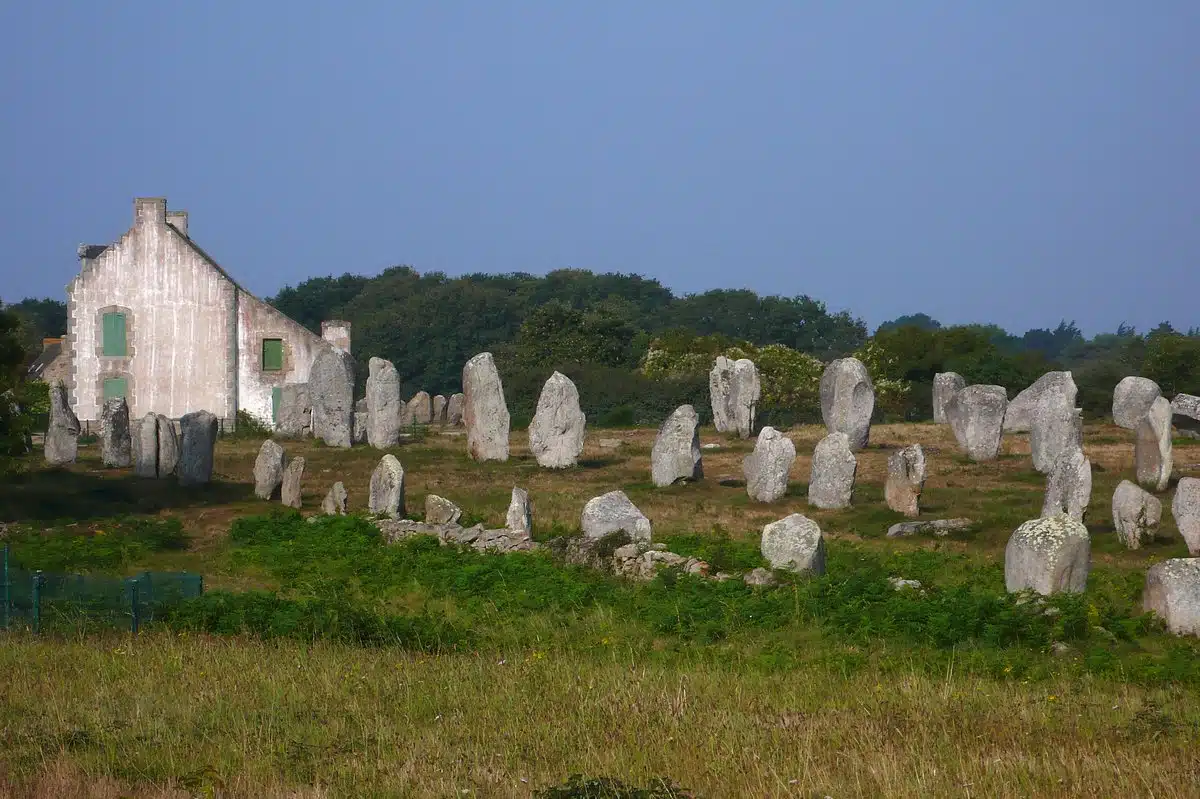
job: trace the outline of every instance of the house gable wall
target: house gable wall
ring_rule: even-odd
[[[238,298],[238,406],[266,425],[272,425],[272,392],[274,388],[288,384],[308,382],[311,363],[322,349],[330,347],[329,343],[267,304],[244,291],[240,291]],[[281,339],[283,343],[283,368],[278,371],[265,371],[262,367],[262,341],[268,338]]]

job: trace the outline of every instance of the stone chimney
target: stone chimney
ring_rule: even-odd
[[[151,197],[149,198],[136,198],[134,202],[134,226],[144,224],[161,225],[166,223],[166,197]]]
[[[328,320],[322,322],[321,327],[322,338],[337,348],[347,353],[351,352],[351,323],[343,320]]]
[[[177,230],[185,236],[188,236],[188,212],[184,210],[172,210],[166,212],[166,222],[170,224]]]

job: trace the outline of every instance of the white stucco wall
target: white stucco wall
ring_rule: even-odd
[[[264,424],[272,424],[272,389],[287,384],[308,382],[311,364],[321,349],[332,345],[265,303],[245,292],[240,292],[238,302],[238,398],[239,408],[246,411]],[[263,371],[261,361],[262,343],[265,338],[277,338],[283,341],[283,370],[274,372]]]

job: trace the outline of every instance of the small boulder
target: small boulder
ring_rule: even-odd
[[[769,570],[762,567],[756,567],[744,575],[743,581],[747,586],[756,587],[769,587],[775,585],[777,581],[773,573]],[[718,573],[717,578],[722,579],[722,573]]]
[[[1200,478],[1184,477],[1177,484],[1172,502],[1172,513],[1181,536],[1184,540],[1191,555],[1200,555]]]
[[[753,453],[743,460],[743,469],[747,492],[751,499],[761,502],[772,502],[781,498],[786,494],[790,471],[796,457],[795,447],[791,439],[772,427],[766,426],[759,432]]]
[[[425,498],[425,517],[424,521],[428,524],[441,525],[457,524],[462,515],[462,511],[454,502],[433,494],[428,494]]]
[[[1043,518],[1064,514],[1076,521],[1082,522],[1090,501],[1092,486],[1092,466],[1081,449],[1075,448],[1060,457],[1048,476],[1042,512]]]
[[[433,416],[433,412],[432,399],[428,392],[421,390],[408,402],[408,418],[412,424],[428,425],[432,422]]]
[[[206,484],[211,481],[214,458],[214,449],[218,431],[218,421],[216,416],[209,411],[201,410],[184,415],[181,419],[181,438],[179,459],[177,467],[179,485],[190,486]]]
[[[348,495],[343,483],[339,481],[334,483],[330,490],[322,501],[321,510],[324,515],[347,515]]]
[[[760,548],[763,556],[773,569],[782,569],[798,572],[821,574],[825,573],[825,548],[823,536],[817,523],[800,514],[792,514],[780,520],[767,524],[763,529]]]
[[[961,451],[974,461],[981,462],[993,460],[998,456],[1007,404],[1006,390],[1002,386],[988,385],[974,385],[965,388],[953,395],[946,406],[947,417]]]
[[[584,446],[586,418],[580,407],[578,390],[575,385],[567,376],[555,371],[543,386],[534,416],[528,429],[529,448],[541,467],[557,469],[575,466]]]
[[[926,463],[923,449],[920,444],[912,444],[892,453],[888,460],[888,474],[885,486],[885,500],[891,510],[913,517],[918,516],[920,512],[920,498],[927,475]]]
[[[393,519],[403,517],[405,510],[405,499],[404,470],[399,460],[393,455],[389,453],[383,456],[371,477],[368,509],[372,515],[385,515]]]
[[[1021,525],[1010,538],[1005,551],[1005,577],[1006,589],[1013,593],[1029,589],[1043,595],[1059,592],[1081,592],[1085,589],[1090,563],[1090,538],[1083,524],[1064,515],[1030,520]]]
[[[652,533],[651,524],[649,520],[628,498],[621,490],[615,490],[590,500],[585,504],[581,517],[581,527],[584,537],[588,539],[598,539],[615,532],[623,531],[634,541],[650,542]]]
[[[829,433],[840,432],[846,434],[852,451],[867,447],[875,399],[874,387],[865,365],[857,359],[851,357],[834,360],[826,367],[820,380],[819,389],[822,417]]]
[[[1149,410],[1142,418],[1136,428],[1135,458],[1136,474],[1138,483],[1153,491],[1162,491],[1167,488],[1173,467],[1173,453],[1171,420],[1172,416],[1170,403],[1160,395],[1151,405]]]
[[[1173,634],[1200,636],[1200,558],[1178,558],[1166,560],[1151,566],[1147,572],[1143,595],[1143,609],[1147,612],[1153,612],[1162,619]]]
[[[933,421],[938,424],[944,424],[948,422],[946,414],[946,406],[954,394],[966,387],[966,382],[962,375],[953,372],[935,373],[932,392],[933,400]]]
[[[1157,497],[1128,480],[1122,480],[1114,492],[1112,500],[1112,518],[1117,534],[1129,549],[1139,549],[1142,543],[1153,539],[1162,516],[1162,503]]]
[[[925,533],[931,533],[938,537],[946,537],[952,532],[968,529],[974,524],[973,520],[966,518],[898,522],[890,526],[886,534],[887,538],[905,537],[916,534]]]
[[[502,382],[490,352],[483,352],[471,358],[463,368],[463,386],[465,394],[463,409],[463,420],[467,429],[468,449],[469,456],[476,461],[507,461],[509,456],[509,440],[510,416],[505,400]]]
[[[825,509],[847,508],[851,503],[857,462],[850,446],[849,438],[845,433],[835,432],[827,435],[816,445],[811,463],[811,472],[808,490],[808,503],[815,507]]]
[[[276,441],[268,439],[264,441],[256,458],[253,471],[255,483],[254,494],[261,499],[270,500],[282,486],[285,463],[285,451]]]
[[[1116,425],[1131,430],[1136,430],[1157,399],[1162,396],[1160,387],[1154,381],[1147,378],[1135,376],[1127,376],[1120,381],[1114,389],[1112,411],[1113,420]]]
[[[302,507],[302,481],[306,463],[305,458],[300,455],[289,460],[282,475],[281,494],[281,501],[284,506],[298,509]]]
[[[533,526],[532,512],[527,491],[514,486],[511,493],[510,505],[506,514],[505,530],[531,537]]]
[[[691,405],[683,405],[676,409],[660,426],[651,454],[652,480],[656,487],[669,486],[680,480],[696,480],[702,478],[703,472],[698,432],[699,422],[698,416]]]
[[[123,468],[132,465],[132,451],[128,405],[124,396],[105,401],[101,413],[101,433],[100,438],[102,462],[105,466]]]

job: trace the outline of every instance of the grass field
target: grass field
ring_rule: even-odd
[[[1159,543],[1127,552],[1112,531],[1109,502],[1116,483],[1132,474],[1132,447],[1126,430],[1089,425],[1085,440],[1096,473],[1089,517],[1093,558],[1088,594],[1053,600],[1047,608],[1015,602],[1003,592],[1003,548],[1012,529],[1040,512],[1044,478],[1031,471],[1026,437],[1008,438],[1000,461],[973,465],[958,455],[947,427],[883,424],[861,454],[853,509],[810,511],[804,502],[811,450],[823,431],[811,426],[790,431],[799,452],[788,497],[767,506],[748,501],[740,464],[753,445],[705,431],[705,481],[660,490],[648,482],[653,430],[593,431],[579,468],[557,473],[539,470],[517,432],[508,464],[474,464],[460,436],[435,435],[394,449],[406,469],[408,507],[418,513],[428,492],[460,503],[469,518],[500,527],[513,484],[530,490],[538,539],[573,534],[586,499],[619,487],[653,520],[655,539],[724,568],[753,568],[762,525],[796,511],[818,520],[829,541],[829,574],[819,579],[788,579],[768,591],[668,574],[644,586],[553,563],[545,554],[487,556],[414,541],[388,548],[357,518],[311,524],[253,497],[251,473],[259,442],[228,439],[218,445],[215,484],[195,491],[102,468],[92,446],[70,470],[40,470],[0,488],[0,513],[20,566],[127,574],[148,568],[201,571],[209,590],[203,600],[141,634],[11,633],[0,641],[0,796],[531,796],[576,775],[617,777],[639,787],[665,777],[697,796],[1195,796],[1200,774],[1200,642],[1173,638],[1140,612],[1140,587],[1148,564],[1187,553],[1166,510]],[[914,440],[923,444],[930,464],[924,518],[970,517],[976,527],[948,538],[884,539],[896,516],[881,501],[888,453]],[[313,513],[334,480],[346,482],[352,511],[365,511],[368,480],[381,452],[289,442],[288,452],[306,456],[305,513]],[[1200,475],[1200,445],[1178,441],[1175,476]],[[893,576],[922,580],[924,592],[895,592],[886,583]],[[599,449],[601,438],[622,439],[618,449]]]

